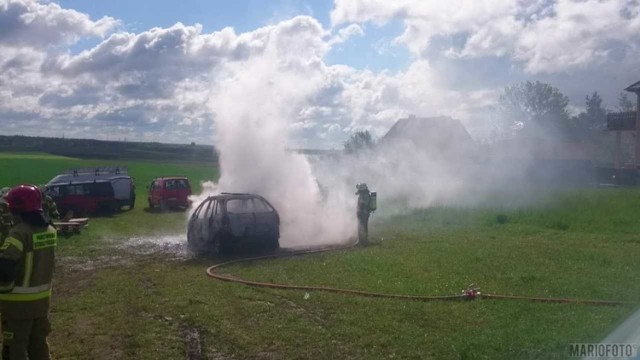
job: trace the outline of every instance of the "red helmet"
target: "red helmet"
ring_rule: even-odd
[[[16,213],[25,212],[42,211],[42,195],[39,189],[35,185],[23,184],[11,189],[5,198],[9,205],[9,210]]]

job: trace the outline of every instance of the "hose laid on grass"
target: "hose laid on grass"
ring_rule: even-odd
[[[232,260],[211,266],[206,270],[207,275],[218,280],[242,284],[250,286],[276,289],[291,290],[320,291],[370,297],[426,301],[437,300],[472,300],[477,298],[488,299],[517,300],[524,300],[537,302],[554,303],[564,303],[613,306],[618,305],[634,305],[639,302],[623,301],[595,300],[589,299],[532,297],[526,296],[487,294],[480,293],[477,288],[471,286],[465,290],[459,295],[444,295],[440,296],[418,295],[393,294],[320,286],[296,285],[289,285],[255,281],[242,279],[234,276],[216,273],[216,270],[226,266],[239,263],[270,259],[311,254],[350,248],[353,246],[348,247],[338,247],[310,250],[293,251],[282,254],[276,254]]]

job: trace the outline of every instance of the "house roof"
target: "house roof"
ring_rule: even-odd
[[[412,117],[398,120],[389,130],[386,135],[382,137],[383,142],[398,139],[410,139],[417,143],[422,143],[427,142],[434,143],[445,143],[452,140],[473,143],[473,139],[459,121],[446,116],[441,116],[437,117],[432,117],[424,118]]]
[[[629,92],[640,93],[640,81],[637,82],[631,85],[624,89],[624,90]]]
[[[467,151],[471,150],[476,145],[473,139],[459,120],[444,116],[439,117],[428,117],[424,118],[412,117],[398,120],[381,140],[382,143],[406,142],[412,142],[415,146],[424,150],[441,153]]]

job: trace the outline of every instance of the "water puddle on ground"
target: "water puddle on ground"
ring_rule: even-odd
[[[167,235],[148,237],[137,236],[126,239],[114,239],[106,242],[106,248],[113,249],[113,254],[107,255],[85,256],[57,256],[57,264],[73,271],[88,271],[105,268],[130,265],[136,262],[136,258],[158,255],[167,260],[186,260],[192,257],[191,253],[187,250],[186,237],[183,235]]]
[[[191,256],[187,248],[187,240],[185,235],[179,234],[175,235],[166,235],[147,237],[140,237],[136,236],[120,242],[116,246],[117,249],[126,251],[135,255],[166,255],[171,258],[181,260],[190,258]]]

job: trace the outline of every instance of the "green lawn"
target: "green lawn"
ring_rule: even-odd
[[[131,211],[125,210],[111,216],[103,216],[92,218],[88,229],[80,236],[73,236],[66,240],[64,247],[65,255],[103,254],[112,250],[104,248],[104,240],[119,240],[135,236],[155,236],[184,233],[186,214],[180,211],[164,213],[151,212],[147,209],[147,187],[155,177],[177,175],[190,177],[193,193],[201,193],[201,182],[218,179],[218,170],[214,164],[202,163],[164,163],[144,161],[112,161],[75,159],[46,154],[28,153],[0,153],[0,186],[13,186],[23,183],[44,184],[68,168],[87,167],[126,166],[129,170],[129,174],[135,178],[137,200],[135,208]]]
[[[324,293],[311,293],[253,288],[209,279],[204,272],[213,260],[176,259],[170,251],[142,255],[133,248],[114,247],[113,243],[137,236],[153,237],[165,234],[184,234],[185,213],[150,214],[140,208],[109,218],[92,219],[84,234],[61,241],[51,317],[54,329],[50,341],[54,358],[107,359],[184,359],[186,329],[198,329],[206,358],[305,359],[355,358],[512,359],[567,359],[569,342],[598,342],[637,307],[534,303],[523,301],[481,300],[466,302],[427,302],[366,298]],[[554,195],[552,201],[525,208],[430,208],[388,217],[375,217],[371,228],[376,245],[365,248],[235,265],[220,271],[245,278],[289,284],[322,285],[383,292],[423,295],[457,294],[470,283],[478,283],[483,292],[506,294],[640,301],[640,220],[640,191],[635,189],[587,189]],[[144,184],[156,175],[184,174],[195,180],[216,178],[218,173],[209,166],[126,162],[139,185],[139,198],[143,198]],[[61,167],[84,166],[89,162],[77,159],[37,159],[40,170],[27,177],[30,167],[22,166],[11,182],[45,182]],[[0,167],[8,161],[20,168],[20,159],[0,156]],[[85,269],[68,266],[78,258],[87,259]],[[50,172],[36,179],[45,168]]]

